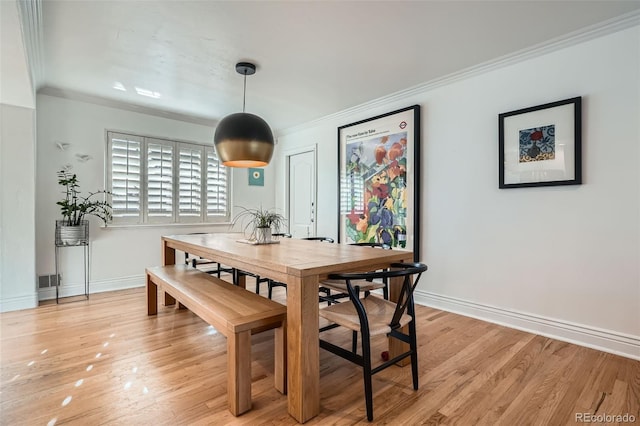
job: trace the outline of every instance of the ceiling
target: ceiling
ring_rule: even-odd
[[[238,60],[257,63],[258,73],[247,78],[246,111],[261,115],[277,131],[304,123],[554,39],[584,28],[640,9],[640,1],[375,1],[230,1],[74,1],[42,0],[42,75],[37,86],[46,93],[93,96],[162,111],[202,118],[214,123],[226,115],[242,109],[243,79],[233,68]],[[136,88],[147,91],[156,98],[136,94]]]

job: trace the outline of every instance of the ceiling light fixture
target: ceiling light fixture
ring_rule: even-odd
[[[214,143],[217,152],[223,165],[230,167],[262,167],[268,164],[273,154],[274,146],[273,134],[268,124],[259,116],[245,112],[246,88],[246,75],[253,75],[256,71],[256,67],[253,63],[241,62],[236,64],[236,71],[244,76],[243,107],[242,113],[236,113],[229,115],[222,119],[215,130]]]
[[[157,99],[161,97],[161,93],[153,91],[147,89],[136,87],[135,88],[137,94],[148,97],[152,98]]]

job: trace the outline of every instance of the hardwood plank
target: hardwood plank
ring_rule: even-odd
[[[0,314],[0,425],[45,425],[54,419],[56,424],[217,424],[240,425],[269,424],[296,425],[296,420],[287,413],[287,398],[274,388],[274,330],[252,336],[251,375],[252,409],[236,419],[227,409],[227,359],[226,338],[191,312],[158,306],[157,317],[147,317],[145,288],[91,295],[91,300]],[[425,307],[417,306],[420,390],[412,390],[410,368],[390,367],[373,378],[375,424],[503,424],[514,419],[522,424],[557,425],[574,423],[577,409],[595,409],[604,391],[605,397],[597,411],[609,414],[633,414],[639,420],[640,362]],[[325,351],[318,351],[320,405],[318,415],[306,423],[313,425],[335,424],[340,425],[366,424],[361,369]],[[331,340],[349,346],[351,334],[337,329],[329,331]],[[386,337],[372,341],[372,350],[376,357],[386,348]],[[277,302],[286,303],[284,290],[275,293]]]

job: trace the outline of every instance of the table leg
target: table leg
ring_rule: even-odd
[[[313,277],[291,277],[287,282],[287,343],[288,351],[287,355],[288,363],[288,413],[299,422],[303,423],[317,415],[320,409],[319,392],[319,314],[318,291],[318,276]]]

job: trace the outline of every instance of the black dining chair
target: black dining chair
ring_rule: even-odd
[[[353,273],[333,274],[328,277],[333,280],[344,280],[351,301],[335,304],[320,309],[320,316],[332,323],[320,329],[321,332],[341,326],[361,334],[361,342],[362,354],[358,354],[354,347],[350,351],[321,338],[320,347],[362,367],[363,373],[367,419],[373,421],[373,406],[372,375],[410,356],[414,391],[418,389],[418,367],[416,321],[413,293],[427,267],[421,263],[394,263],[389,270],[363,273]],[[392,358],[373,368],[371,360],[371,336],[384,335],[409,344],[409,350]],[[360,289],[355,282],[397,278],[402,279],[402,285],[397,302],[392,302],[372,294],[360,298]],[[408,333],[402,331],[406,325]]]
[[[284,287],[286,291],[286,284],[284,283],[272,280],[268,280],[268,299],[272,299],[273,288],[278,287]],[[303,238],[299,238],[302,240],[306,240],[323,242],[334,243],[334,239],[327,237],[307,237]],[[291,234],[285,234],[284,236],[287,238],[291,238]]]
[[[334,243],[334,239],[329,237],[315,236],[317,237],[311,237],[299,238],[302,240],[318,241],[323,242]]]
[[[268,287],[268,298],[272,300],[273,288],[275,287],[282,286],[286,287],[286,284],[275,281],[274,280],[258,276],[251,274],[247,274],[256,277],[256,286],[255,293],[260,294],[261,283],[266,282]],[[292,235],[288,233],[273,233],[272,237],[292,238]]]
[[[320,282],[320,291],[326,294],[326,296],[321,296],[321,299],[328,302],[328,304],[336,303],[341,299],[348,298],[347,287],[344,280],[332,280],[328,279]],[[359,286],[361,291],[368,292],[378,289],[382,289],[384,299],[388,299],[388,280],[384,279],[380,282],[374,281],[360,281],[355,285]],[[349,245],[383,249],[387,250],[391,250],[391,246],[385,243],[371,242],[359,242],[357,243],[352,243]],[[331,294],[331,291],[337,291],[337,294]]]
[[[215,260],[205,259],[199,256],[192,256],[187,252],[184,253],[185,259],[185,264],[192,266],[193,268],[197,268],[199,266],[203,266],[207,269],[203,269],[203,271],[212,275],[216,275],[219,279],[222,273],[228,273],[232,275],[233,284],[237,285],[237,272],[234,268],[225,266]],[[192,233],[193,235],[206,234],[202,232]],[[210,269],[208,265],[215,265],[214,269]]]

